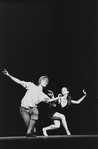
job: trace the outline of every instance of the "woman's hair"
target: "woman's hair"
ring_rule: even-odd
[[[68,101],[67,103],[68,107],[71,103],[72,98],[69,94],[67,97],[67,101]]]
[[[38,81],[38,84],[40,84],[42,80],[46,80],[46,81],[48,85],[49,80],[47,76],[41,76]]]
[[[60,90],[66,89],[66,90],[69,94],[69,90],[68,87],[62,87],[62,89]]]

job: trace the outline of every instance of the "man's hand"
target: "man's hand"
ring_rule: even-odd
[[[50,99],[49,98],[45,98],[44,97],[43,102],[45,102],[48,103],[46,102]]]
[[[49,96],[54,97],[54,95],[53,91],[49,90],[48,91],[49,93],[48,94]]]

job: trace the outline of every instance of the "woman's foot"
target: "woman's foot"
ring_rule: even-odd
[[[47,132],[45,128],[42,129],[43,133],[44,136],[48,136]]]
[[[71,134],[68,130],[67,135],[71,135]]]

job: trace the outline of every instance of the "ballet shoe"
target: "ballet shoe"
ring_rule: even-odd
[[[31,133],[27,133],[26,136],[27,137],[36,137],[37,136],[35,132]]]
[[[44,136],[48,136],[48,135],[45,129],[44,128],[42,129],[43,133]]]

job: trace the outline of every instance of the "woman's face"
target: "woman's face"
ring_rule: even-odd
[[[62,92],[61,90],[62,95],[68,94],[70,92],[66,89],[68,88],[63,87],[65,88],[62,88]]]

